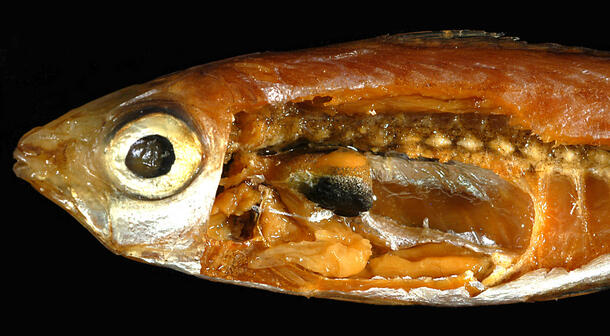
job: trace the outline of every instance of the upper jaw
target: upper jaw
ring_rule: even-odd
[[[70,118],[82,114],[74,110],[66,115],[44,126],[34,128],[23,136],[18,143],[13,153],[15,161],[13,171],[17,176],[31,184],[36,190],[68,212],[92,233],[99,240],[106,245],[108,244],[109,222],[103,206],[106,185],[94,164],[95,149],[90,146],[95,137],[84,137],[79,139],[79,133],[73,131],[72,127],[82,122],[89,123],[93,127],[100,127],[100,122],[94,122],[95,118]]]

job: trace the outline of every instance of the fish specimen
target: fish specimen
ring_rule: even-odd
[[[547,44],[533,45],[499,34],[476,31],[443,31],[399,34],[303,50],[246,55],[197,66],[112,93],[76,109],[24,135],[16,147],[14,172],[81,222],[109,251],[136,260],[166,267],[207,279],[292,294],[380,304],[483,305],[553,299],[603,290],[610,282],[610,52]]]

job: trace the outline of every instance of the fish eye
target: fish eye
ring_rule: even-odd
[[[166,137],[156,134],[143,137],[135,141],[128,150],[125,160],[125,166],[135,174],[143,178],[154,178],[168,173],[171,169],[171,167],[175,161],[175,156],[172,143]]]
[[[105,163],[110,176],[116,186],[129,194],[140,198],[153,199],[160,199],[178,193],[196,174],[200,167],[203,156],[202,145],[197,133],[184,121],[173,115],[161,112],[155,112],[143,115],[122,125],[112,136],[106,147],[105,156]]]

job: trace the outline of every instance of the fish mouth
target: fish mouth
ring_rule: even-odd
[[[42,169],[42,167],[49,168],[48,160],[43,158],[41,151],[35,148],[24,145],[25,141],[21,140],[13,153],[13,157],[16,161],[13,166],[13,171],[16,176],[30,183],[35,189],[60,206],[71,212],[74,210],[74,205],[69,196],[56,184],[47,184],[45,181],[50,174],[50,169]],[[26,133],[22,139],[28,139]],[[27,134],[31,134],[37,130],[35,129]]]
[[[583,219],[603,218],[609,210],[600,200],[608,189],[607,169],[600,169],[599,149],[582,145],[560,145],[545,142],[532,132],[512,125],[508,117],[491,113],[393,110],[377,111],[371,106],[327,107],[312,101],[281,106],[268,106],[254,113],[243,112],[237,115],[232,130],[220,185],[205,236],[209,245],[201,259],[203,276],[256,282],[298,292],[310,292],[312,282],[320,289],[347,291],[382,287],[409,289],[423,287],[437,289],[465,288],[472,295],[525,274],[532,259],[539,258],[537,266],[573,269],[605,253],[602,246],[603,224],[588,226],[596,232],[581,232]],[[590,254],[551,232],[551,227],[567,220],[575,223],[569,235],[598,251]],[[214,260],[234,259],[232,266],[217,267]],[[371,110],[366,114],[346,113],[363,107]],[[563,257],[552,257],[556,249],[562,249]],[[547,241],[538,241],[541,233]]]
[[[114,250],[110,240],[110,230],[106,211],[104,207],[104,191],[99,187],[105,185],[99,177],[95,179],[91,171],[90,158],[82,156],[82,164],[71,170],[75,175],[81,174],[81,179],[75,182],[66,171],[66,167],[73,159],[69,154],[80,150],[80,144],[74,141],[68,140],[54,133],[54,128],[65,123],[61,118],[45,126],[34,128],[23,136],[13,152],[13,157],[16,161],[13,166],[13,171],[16,176],[26,181],[40,193],[65,210],[86,228],[97,239],[110,250]]]

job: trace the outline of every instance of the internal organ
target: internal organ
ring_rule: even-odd
[[[359,232],[357,223],[364,211],[369,218],[384,218],[388,235],[397,226],[419,229],[422,237],[437,232],[427,243],[449,241],[455,246],[466,239],[471,251],[489,253],[471,246],[490,246],[507,255],[513,265],[523,264],[525,260],[535,260],[531,265],[572,269],[608,252],[610,205],[608,199],[608,151],[586,146],[560,146],[543,142],[528,131],[512,128],[504,116],[441,113],[433,114],[418,113],[361,117],[333,116],[320,112],[303,113],[302,106],[294,105],[278,109],[270,108],[259,113],[238,115],[232,135],[226,170],[221,184],[231,192],[245,181],[250,186],[248,200],[254,200],[247,209],[258,211],[258,222],[267,246],[249,266],[256,270],[296,263],[316,273],[333,277],[374,276],[376,271],[395,274],[385,266],[388,259],[403,258],[389,251],[397,249],[379,238],[379,232]],[[361,167],[337,173],[347,160],[335,160],[336,172],[315,164],[317,158],[326,157],[334,149],[348,146],[366,153],[368,164],[379,159],[427,167],[431,173],[440,177],[426,184],[411,183],[392,177],[373,176],[369,181],[363,176]],[[360,192],[354,199],[363,200],[371,192],[375,201],[351,214],[336,212],[334,217],[315,206],[332,210],[332,197],[325,203],[307,195],[307,190],[288,180],[291,173],[305,172],[301,176],[333,177],[342,176],[361,185],[351,189]],[[478,275],[493,274],[487,259],[475,263],[465,262],[463,269],[477,270]],[[221,221],[208,232],[218,236],[214,228],[225,227],[232,220]],[[516,268],[506,274],[520,274],[529,270]],[[228,211],[219,218],[228,219],[233,215]],[[481,256],[475,255],[458,260],[473,260]],[[459,187],[452,191],[451,183]],[[449,233],[458,238],[447,238]],[[345,218],[357,216],[353,221]],[[423,240],[413,246],[427,242]]]

